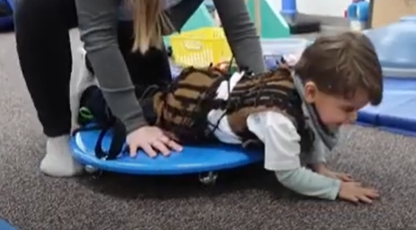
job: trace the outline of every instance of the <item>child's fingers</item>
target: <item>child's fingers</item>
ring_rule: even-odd
[[[367,193],[366,191],[366,196],[368,196],[372,198],[378,198],[379,196],[379,194],[377,190],[373,189],[368,189]]]
[[[348,178],[353,179],[353,176],[351,174],[345,173],[343,174],[346,175]]]
[[[352,196],[346,199],[347,200],[355,204],[359,204],[359,200],[360,201],[358,197],[354,196]]]
[[[368,204],[372,204],[373,202],[373,200],[368,197],[364,195],[361,195],[359,198],[360,201]]]
[[[353,182],[353,178],[347,174],[339,174],[338,177],[339,179],[345,182]]]

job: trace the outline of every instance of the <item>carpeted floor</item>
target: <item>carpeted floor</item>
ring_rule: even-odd
[[[171,230],[175,229],[198,230],[262,230],[294,229],[339,230],[368,230],[372,229],[405,230],[416,229],[416,198],[413,194],[416,190],[416,140],[367,128],[353,127],[348,129],[349,137],[330,157],[331,166],[352,173],[357,178],[378,188],[383,196],[373,205],[354,205],[342,202],[331,202],[306,199],[292,194],[278,186],[272,177],[255,167],[246,170],[223,174],[216,186],[209,188],[201,186],[194,177],[188,178],[144,178],[108,175],[95,182],[88,177],[72,179],[53,179],[41,175],[38,170],[38,164],[44,152],[45,141],[18,67],[13,34],[0,34],[0,216],[23,230]],[[74,47],[80,44],[75,42]]]

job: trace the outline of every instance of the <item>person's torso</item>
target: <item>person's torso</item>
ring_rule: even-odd
[[[214,74],[192,69],[188,69],[182,73],[176,82],[172,84],[170,92],[155,97],[155,107],[159,117],[158,125],[175,133],[185,143],[192,139],[204,139],[205,135],[212,135],[222,142],[238,144],[256,138],[247,128],[246,120],[249,115],[254,113],[273,110],[285,114],[296,123],[304,123],[300,99],[293,100],[296,91],[292,82],[290,72],[285,69],[280,69],[274,72],[261,74],[253,77],[245,74],[237,73],[230,77],[222,74]]]
[[[210,124],[218,124],[216,129],[214,130],[214,134],[220,141],[224,143],[237,144],[241,143],[241,138],[231,129],[229,121],[229,117],[224,115],[227,111],[218,109],[216,110],[211,110],[208,114],[207,119]],[[217,90],[217,94],[216,98],[219,99],[228,100],[230,96],[229,89],[232,93],[237,83],[242,79],[242,74],[234,74],[229,81],[223,81],[220,85]],[[302,111],[306,122],[306,126],[309,128],[313,127],[312,121],[310,118],[309,111],[302,105]],[[213,130],[213,125],[209,127]]]
[[[131,2],[128,0],[122,0],[120,1],[119,10],[119,15],[118,17],[120,21],[131,21],[133,18],[134,14],[132,9]],[[165,9],[169,9],[174,6],[178,4],[182,1],[185,1],[183,0],[163,0],[165,5]],[[158,0],[154,0],[152,1],[156,1]]]
[[[281,113],[285,115],[296,124],[304,122],[298,122],[303,116],[301,107],[302,103],[300,99],[296,97],[297,94],[292,80],[290,70],[282,68],[274,72],[266,73],[251,77],[234,75],[229,82],[230,88],[228,89],[230,93],[226,98],[218,98],[226,101],[230,105],[221,111],[227,115],[220,120],[223,124],[227,123],[230,131],[237,137],[240,142],[244,142],[256,140],[257,136],[250,132],[247,126],[247,118],[252,114],[267,111],[273,111]],[[227,89],[228,81],[222,83],[223,87],[219,87],[218,92],[219,96],[227,94]],[[214,122],[211,117],[210,123]],[[218,109],[213,111],[218,113]],[[219,129],[215,129],[217,132]]]
[[[227,111],[218,109],[216,110],[211,110],[208,114],[207,119],[210,124],[217,124],[216,129],[213,129],[214,126],[211,125],[210,127],[213,133],[218,140],[223,143],[232,144],[242,144],[242,138],[235,133],[232,129],[229,122],[229,117],[226,115]],[[220,85],[217,90],[217,94],[216,98],[219,99],[228,100],[230,97],[229,89],[231,92],[231,94],[239,81],[241,80],[242,76],[241,74],[234,74],[229,81],[223,81]],[[319,135],[314,134],[313,142],[310,151],[302,151],[299,155],[301,162],[308,162],[310,157],[312,157],[312,151],[327,151]],[[307,129],[313,130],[314,125],[308,110],[304,104],[302,106],[302,110],[305,121],[305,125]],[[279,162],[279,153],[274,153],[278,160]],[[275,140],[275,142],[279,143],[279,140]]]

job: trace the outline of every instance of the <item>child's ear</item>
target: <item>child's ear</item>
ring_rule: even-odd
[[[316,100],[317,94],[317,90],[318,92],[316,85],[312,82],[307,82],[304,86],[304,97],[306,102],[311,104],[315,102]]]

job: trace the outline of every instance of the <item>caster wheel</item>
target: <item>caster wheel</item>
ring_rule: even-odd
[[[94,174],[98,172],[99,170],[96,168],[90,165],[86,165],[85,167],[85,171],[89,174]]]
[[[96,168],[90,165],[86,165],[85,167],[85,171],[89,174],[90,174],[91,178],[89,179],[93,180],[96,180],[100,178],[103,172],[103,171]]]
[[[207,174],[203,173],[199,174],[199,180],[202,184],[207,185],[213,185],[215,184],[218,177],[218,173],[214,172],[208,172]]]

